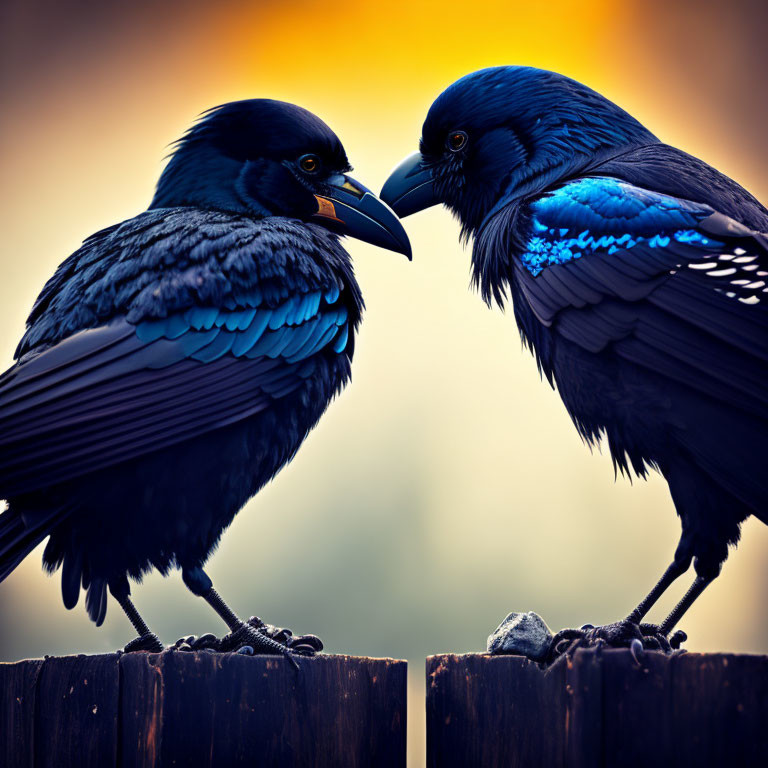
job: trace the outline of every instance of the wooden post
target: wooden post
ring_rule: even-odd
[[[74,767],[237,766],[404,768],[406,752],[406,663],[401,661],[326,655],[299,659],[300,671],[296,672],[283,658],[187,652],[68,657],[0,664],[0,765],[16,768]]]
[[[585,649],[543,671],[537,664],[519,656],[436,655],[427,659],[427,765],[431,768],[488,768],[540,766],[548,768],[625,768],[659,766],[684,768],[768,766],[768,657],[743,655],[690,653],[668,656],[647,651],[637,664],[628,650]]]

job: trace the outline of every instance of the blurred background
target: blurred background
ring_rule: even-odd
[[[489,310],[468,290],[469,254],[457,242],[458,226],[444,210],[435,208],[405,220],[415,253],[414,263],[354,240],[348,242],[368,307],[357,348],[352,385],[330,409],[292,464],[240,513],[209,564],[213,582],[239,613],[322,636],[329,652],[406,657],[411,664],[410,747],[412,768],[423,765],[423,659],[429,653],[483,649],[487,635],[510,610],[537,610],[553,628],[611,621],[626,615],[667,566],[680,529],[664,481],[615,481],[609,457],[583,447],[557,395],[540,381],[532,358],[522,351],[512,316]],[[0,370],[9,365],[26,316],[43,282],[86,235],[146,208],[170,144],[203,109],[229,100],[261,96],[296,102],[321,116],[340,135],[361,182],[378,190],[393,165],[416,148],[423,116],[434,97],[457,77],[481,67],[513,62],[557,70],[593,86],[636,116],[663,140],[704,158],[768,203],[767,5],[763,1],[571,0],[359,3],[353,0],[243,3],[3,0],[0,15]],[[101,630],[87,621],[82,602],[70,614],[62,607],[58,578],[45,577],[37,550],[0,587],[0,659],[115,650],[133,637],[129,623],[113,603]],[[738,552],[683,622],[690,650],[768,653],[768,527],[749,520]],[[166,643],[184,634],[223,630],[211,612],[173,577],[151,577],[134,592],[136,604]],[[686,576],[652,616],[659,619],[689,585]]]

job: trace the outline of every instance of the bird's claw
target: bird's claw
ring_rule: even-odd
[[[674,650],[679,650],[683,642],[687,641],[688,637],[686,633],[682,630],[676,630],[669,639],[670,647]]]
[[[687,634],[682,630],[677,630],[669,637],[661,632],[659,625],[649,624],[641,624],[640,627],[644,639],[644,643],[653,646],[653,642],[658,643],[660,649],[668,653],[675,651],[680,650],[681,646],[688,638]]]
[[[261,633],[299,654],[311,656],[322,651],[324,647],[322,640],[315,635],[309,634],[294,636],[291,630],[286,628],[279,628],[265,623],[258,617],[253,616],[248,621],[248,625],[255,628]]]
[[[243,623],[239,629],[222,639],[221,644],[224,651],[234,651],[239,653],[250,646],[251,654],[246,651],[244,655],[261,654],[284,655],[298,671],[298,665],[295,659],[292,649],[270,637],[260,629],[250,624]]]
[[[581,644],[585,636],[586,629],[565,629],[560,631],[554,635],[550,644],[550,649],[546,661],[550,662],[564,654],[576,643]],[[591,628],[593,625],[585,625]]]
[[[315,634],[294,636],[290,629],[275,627],[264,622],[259,618],[254,616],[235,631],[221,638],[209,633],[196,638],[194,635],[180,638],[171,649],[183,651],[233,652],[242,655],[266,654],[283,655],[287,657],[294,667],[298,668],[294,655],[312,656],[323,650],[323,642]]]
[[[547,661],[551,663],[574,647],[586,647],[605,646],[617,648],[629,648],[636,662],[640,664],[640,659],[645,651],[660,651],[664,653],[671,653],[680,649],[681,644],[687,639],[687,635],[678,629],[669,639],[660,631],[658,625],[648,624],[638,624],[629,620],[624,620],[616,623],[595,627],[587,623],[579,629],[564,629],[553,636]]]
[[[667,637],[659,631],[659,628],[656,624],[643,624],[639,625],[642,636],[643,648],[650,650],[660,650],[666,653],[670,653],[672,649]]]
[[[158,653],[163,651],[164,647],[158,637],[154,633],[150,632],[131,640],[123,649],[124,653],[139,652],[147,652]]]

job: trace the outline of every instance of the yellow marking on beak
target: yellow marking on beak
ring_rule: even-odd
[[[356,186],[351,182],[347,179],[342,186],[342,188],[347,190],[359,198],[363,196],[364,191]]]
[[[317,195],[315,195],[318,205],[318,211],[313,215],[318,217],[327,218],[343,224],[344,222],[336,216],[335,206],[330,199]]]

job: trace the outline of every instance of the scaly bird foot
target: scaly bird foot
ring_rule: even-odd
[[[681,630],[677,630],[669,637],[661,633],[658,625],[648,623],[640,624],[640,630],[643,636],[643,644],[645,649],[656,650],[662,650],[668,653],[679,650],[681,646],[688,638],[686,633]],[[658,643],[658,647],[655,647],[654,643]]]
[[[687,639],[687,635],[679,630],[669,638],[660,632],[658,625],[648,624],[637,624],[626,619],[615,623],[596,627],[587,623],[579,629],[568,629],[562,630],[554,635],[547,660],[549,664],[573,648],[600,645],[616,648],[630,648],[636,657],[642,651],[660,651],[664,653],[671,653],[680,649],[681,644]]]
[[[312,656],[322,651],[324,647],[322,640],[315,635],[311,634],[300,635],[294,636],[291,630],[286,628],[280,628],[264,623],[259,617],[253,616],[248,620],[248,624],[277,642],[284,645],[294,652],[301,655]]]
[[[163,651],[164,647],[157,636],[151,632],[136,638],[128,643],[123,650],[125,653],[138,652],[147,652],[158,653]]]
[[[311,634],[296,636],[288,629],[275,627],[267,624],[257,617],[252,617],[244,625],[234,632],[218,639],[214,634],[206,634],[199,637],[191,636],[181,638],[171,647],[175,650],[187,651],[233,652],[245,655],[264,654],[271,654],[291,656],[295,655],[312,656],[323,650],[323,642],[316,636]],[[295,667],[295,661],[291,660]]]

